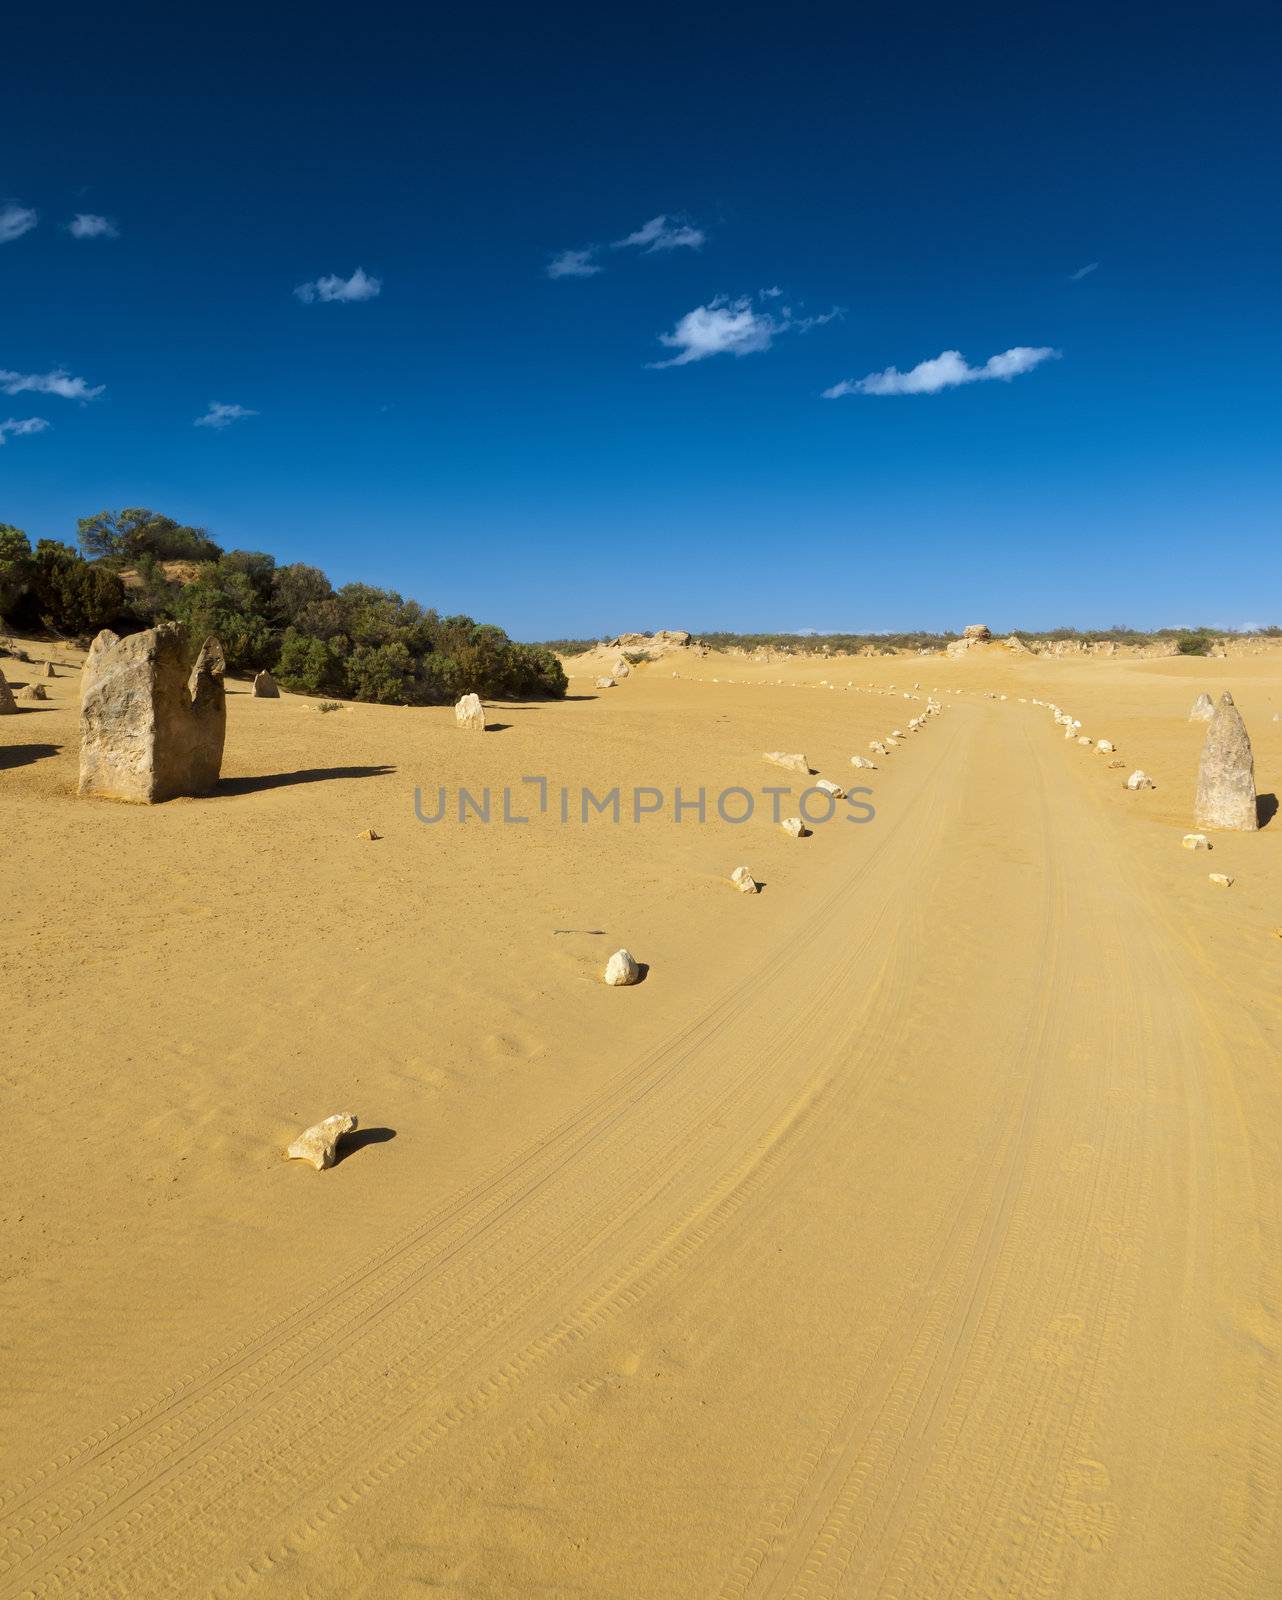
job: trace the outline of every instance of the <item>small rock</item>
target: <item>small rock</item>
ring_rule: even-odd
[[[1148,788],[1156,788],[1155,784],[1142,769],[1136,769],[1126,780],[1125,787],[1129,790],[1135,791]]]
[[[630,674],[631,669],[627,661],[621,658],[612,666],[612,674],[616,680],[627,678]]]
[[[262,670],[255,675],[252,685],[252,696],[260,698],[280,698],[279,688],[270,671]]]
[[[850,758],[851,765],[857,768],[869,770],[877,770],[874,762],[864,757],[856,755]]]
[[[804,824],[803,820],[799,817],[791,817],[783,820],[781,826],[786,833],[795,838],[799,838],[809,836],[810,831]]]
[[[846,795],[845,790],[833,781],[821,778],[816,781],[814,787],[830,796],[834,800],[844,799]]]
[[[486,726],[485,713],[479,696],[475,693],[464,694],[455,707],[456,725],[470,731],[484,731]]]
[[[1208,850],[1212,848],[1211,843],[1204,833],[1189,833],[1182,837],[1182,846],[1189,850]]]
[[[759,892],[759,886],[746,867],[740,865],[731,873],[731,880],[742,893],[749,894],[755,894]]]
[[[605,689],[616,686],[615,678],[604,676],[595,678],[594,686],[599,689]]]
[[[19,697],[26,700],[47,701],[49,697],[43,683],[37,681],[29,684],[19,692]]]
[[[1208,874],[1209,882],[1219,887],[1226,888],[1232,886],[1234,879],[1229,875],[1217,872]]]
[[[1117,759],[1109,762],[1108,765],[1110,769],[1120,769],[1124,768],[1125,764],[1124,760]]]
[[[611,986],[628,986],[636,984],[640,977],[640,967],[627,948],[620,948],[609,958],[604,973],[604,982]]]
[[[361,840],[372,842],[380,840],[383,836],[378,833],[373,829],[369,828],[360,833],[358,836]]]
[[[1115,746],[1109,739],[1102,739],[1097,742],[1096,749],[1102,753],[1111,753],[1115,751]]]
[[[1189,720],[1210,721],[1214,715],[1216,709],[1208,693],[1204,692],[1197,697],[1189,712]]]
[[[337,1143],[342,1136],[355,1130],[358,1125],[357,1117],[350,1114],[336,1114],[309,1128],[295,1139],[287,1148],[286,1158],[309,1161],[317,1171],[334,1166]]]
[[[791,771],[809,776],[811,769],[806,757],[799,753],[773,752],[764,752],[764,759]]]
[[[1090,746],[1092,742],[1091,738],[1084,736],[1078,736],[1077,743],[1081,746]]]

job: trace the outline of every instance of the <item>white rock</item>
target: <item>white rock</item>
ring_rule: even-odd
[[[336,1114],[305,1130],[287,1147],[286,1158],[309,1161],[318,1171],[334,1166],[337,1143],[342,1136],[355,1130],[358,1125],[357,1116],[349,1114]]]
[[[599,689],[606,689],[615,686],[615,678],[604,676],[595,678],[594,686]]]
[[[869,770],[877,770],[874,762],[864,757],[856,755],[850,758],[851,765],[857,768]]]
[[[1116,747],[1109,739],[1102,739],[1097,742],[1096,749],[1103,753],[1112,753]]]
[[[1226,888],[1231,887],[1234,881],[1232,877],[1223,873],[1210,873],[1208,876],[1209,882],[1219,887]]]
[[[801,838],[809,835],[810,830],[806,828],[800,817],[791,817],[783,820],[781,826],[786,833],[795,838]]]
[[[884,742],[887,749],[899,747],[901,740],[897,737],[893,735],[887,737]]]
[[[759,892],[759,886],[745,866],[739,866],[731,873],[731,880],[742,893],[749,894],[755,894]]]
[[[781,752],[763,752],[764,759],[788,770],[809,776],[811,768],[804,754]]]
[[[1156,788],[1155,784],[1142,769],[1136,769],[1126,780],[1125,787],[1129,790],[1135,791],[1148,788]]]
[[[1215,707],[1210,697],[1206,692],[1202,692],[1196,699],[1189,712],[1189,720],[1210,721],[1214,715]]]
[[[1208,850],[1212,848],[1211,843],[1205,833],[1187,833],[1182,839],[1182,846],[1189,850]]]
[[[1081,746],[1090,746],[1092,742],[1091,738],[1084,736],[1078,736],[1077,743]]]
[[[639,982],[640,970],[638,964],[626,948],[621,948],[610,957],[604,972],[604,982],[611,986],[629,986]]]
[[[833,781],[821,778],[816,781],[814,787],[829,795],[835,800],[845,799],[845,790]]]
[[[630,674],[631,669],[628,663],[625,659],[621,658],[612,666],[612,672],[615,680],[627,678]]]
[[[473,692],[463,696],[455,706],[456,725],[470,731],[484,731],[486,726],[485,713],[479,696]]]
[[[874,740],[869,742],[869,749],[876,754],[882,755],[886,754],[886,745],[881,740]]]

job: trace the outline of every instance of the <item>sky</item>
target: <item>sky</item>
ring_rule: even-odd
[[[207,528],[224,546],[272,551],[542,640],[663,627],[755,631],[1281,622],[1281,16],[1274,5],[1163,6],[870,4],[406,7],[121,6],[29,8],[6,19],[0,114],[0,521],[72,541],[78,516],[140,504]]]

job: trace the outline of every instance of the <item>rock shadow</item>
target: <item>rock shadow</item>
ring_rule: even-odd
[[[1275,794],[1257,794],[1257,826],[1261,829],[1269,825],[1279,810],[1279,800]]]
[[[389,1127],[380,1126],[359,1129],[340,1137],[335,1149],[335,1165],[339,1164],[364,1147],[388,1142],[396,1137],[396,1130]]]
[[[231,778],[221,778],[212,793],[214,797],[241,795],[294,785],[391,775],[397,770],[393,765],[372,765],[301,769],[291,772]]]
[[[27,743],[4,746],[0,746],[0,770],[5,770],[33,763],[57,755],[62,747],[56,744],[46,743]]]

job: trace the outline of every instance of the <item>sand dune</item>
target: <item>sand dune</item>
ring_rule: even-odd
[[[1186,722],[1196,692],[1230,687],[1252,733],[1261,790],[1282,785],[1282,654],[1214,661],[1015,659],[995,645],[961,658],[757,664],[716,656],[645,666],[607,692],[578,677],[565,704],[489,706],[485,737],[458,733],[450,711],[254,700],[233,684],[219,794],[145,809],[75,799],[76,674],[0,725],[5,822],[5,1086],[11,1106],[3,1207],[0,1595],[530,1596],[1267,1597],[1279,1587],[1279,1414],[1282,822],[1184,852],[1202,725]],[[719,789],[789,780],[760,761],[764,750],[804,751],[820,776],[871,784],[877,819],[790,839],[767,819],[560,823],[555,806],[519,825],[416,821],[414,793],[513,785]],[[363,1130],[329,1173],[281,1160],[283,1145],[308,1122],[349,1109]],[[1140,795],[1023,698],[1054,698],[1158,784]],[[849,759],[917,713],[935,685],[946,710],[864,774]],[[608,990],[599,970],[621,944],[649,966],[642,985]],[[726,881],[742,862],[765,887],[746,897]]]

